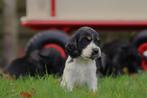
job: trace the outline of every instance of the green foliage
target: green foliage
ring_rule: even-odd
[[[29,96],[25,98],[146,98],[147,98],[147,73],[143,73],[134,77],[127,76],[123,76],[113,79],[115,78],[108,77],[99,79],[98,84],[98,90],[95,94],[89,91],[87,87],[74,88],[73,92],[69,92],[63,88],[60,87],[60,78],[55,78],[52,76],[46,76],[42,78],[39,77],[35,78],[29,77],[23,78],[16,80],[7,80],[1,77],[0,80],[0,98],[24,98],[26,97],[24,96]]]

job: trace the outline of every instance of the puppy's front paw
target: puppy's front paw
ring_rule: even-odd
[[[90,95],[95,97],[96,95],[96,91],[90,91],[89,94]]]
[[[68,91],[72,91],[73,89],[73,85],[69,83],[64,82],[66,81],[61,81],[60,86],[67,89]]]
[[[61,87],[65,87],[65,85],[66,85],[64,81],[62,80],[60,84]]]
[[[88,82],[88,85],[91,92],[95,93],[97,90],[97,79],[95,77],[95,81],[92,81]]]
[[[94,88],[90,91],[94,94],[96,94],[97,90],[96,86],[95,88]]]

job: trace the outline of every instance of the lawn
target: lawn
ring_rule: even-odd
[[[72,91],[74,92],[69,92],[64,89],[60,87],[60,80],[61,79],[50,76],[46,76],[42,78],[37,77],[37,78],[28,77],[20,79],[14,80],[7,80],[1,77],[0,80],[0,98],[147,98],[147,73],[142,73],[138,75],[137,75],[134,77],[126,76],[122,76],[117,78],[105,77],[107,78],[102,78],[98,80],[98,89],[96,93],[96,94],[91,93],[86,86],[84,87],[76,88]]]

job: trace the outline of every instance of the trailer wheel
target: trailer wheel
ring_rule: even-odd
[[[26,47],[25,52],[26,56],[28,56],[29,57],[34,50],[40,50],[40,53],[42,54],[39,54],[41,57],[42,62],[45,62],[42,64],[46,66],[44,71],[42,72],[46,73],[47,72],[49,74],[57,75],[61,76],[63,72],[64,67],[66,58],[67,58],[67,55],[65,51],[65,45],[68,41],[68,36],[63,32],[56,30],[47,30],[49,31],[44,31],[36,34],[33,38],[31,38]]]
[[[68,36],[64,33],[60,31],[56,30],[47,30],[49,31],[44,31],[40,32],[32,38],[30,40],[27,45],[25,50],[25,54],[28,55],[33,51],[37,49],[40,50],[38,49],[47,48],[53,48],[57,50],[61,55],[61,56],[65,58],[66,57],[65,48],[65,44],[66,44],[68,40]]]
[[[134,37],[133,42],[133,43],[137,48],[138,51],[142,58],[142,62],[140,66],[142,69],[147,71],[147,30],[143,30],[145,31],[142,31]]]
[[[145,31],[142,31],[135,36],[133,40],[133,43],[136,45],[134,46],[138,46],[137,47],[143,43],[146,43],[147,41],[147,30],[143,30]]]

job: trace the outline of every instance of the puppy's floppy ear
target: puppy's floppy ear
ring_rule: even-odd
[[[80,52],[77,47],[77,43],[75,38],[74,40],[72,40],[68,43],[66,44],[65,48],[67,52],[72,58],[76,58],[76,57],[80,56]]]

